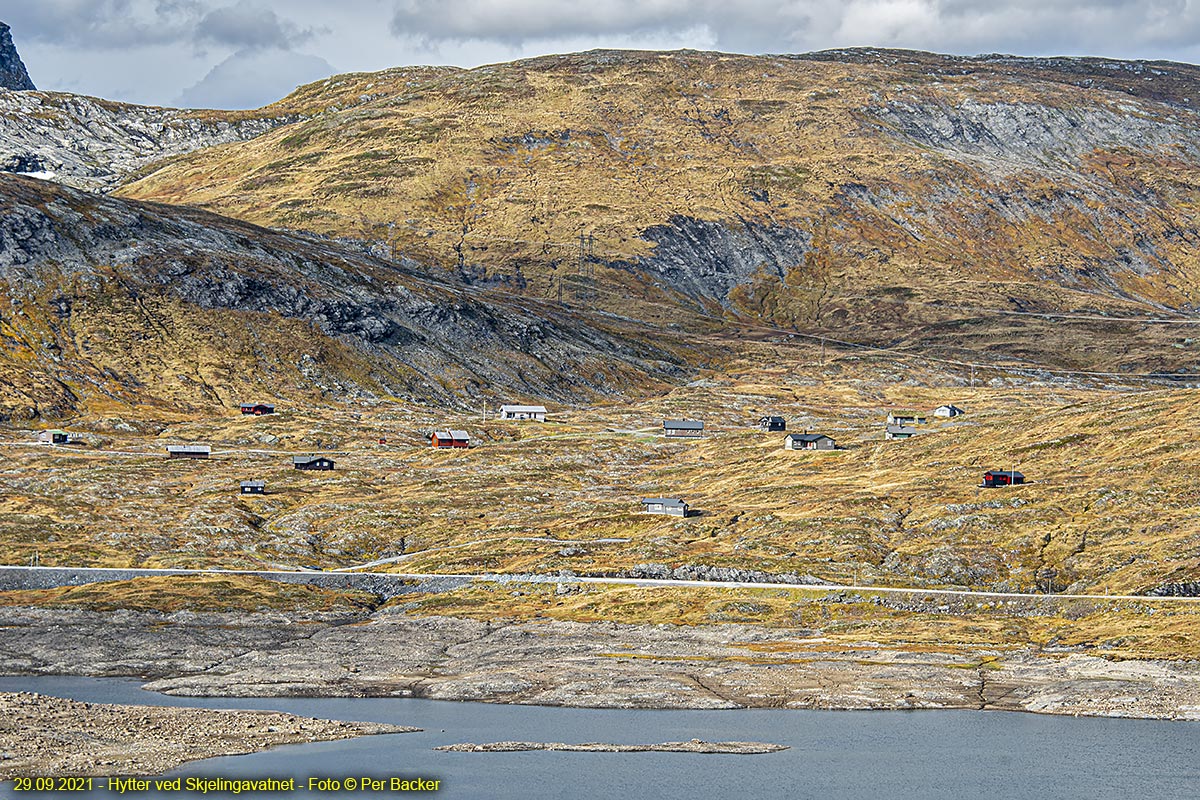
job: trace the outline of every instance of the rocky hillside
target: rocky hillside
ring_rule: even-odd
[[[29,76],[25,66],[18,53],[13,42],[9,26],[0,21],[0,89],[17,90],[32,90],[36,88]]]
[[[610,316],[590,323],[542,303],[473,291],[428,278],[412,262],[389,261],[326,239],[272,232],[205,213],[100,197],[35,179],[0,175],[0,289],[7,297],[0,316],[0,419],[58,416],[101,407],[149,404],[160,412],[233,406],[248,396],[343,400],[382,395],[473,407],[505,397],[580,399],[623,392],[678,373],[683,348],[648,342],[645,327],[631,327]]]
[[[255,111],[186,110],[133,105],[72,94],[45,92],[0,92],[0,171],[34,175],[79,188],[108,191],[135,175],[142,169],[170,158],[217,145],[242,142],[280,126],[377,99],[383,93],[394,93],[456,70],[418,67],[373,74],[346,75],[303,88],[277,103]]]
[[[1194,371],[1195,359],[1118,331],[1096,337],[1094,326],[1024,316],[1033,313],[1189,319],[1200,299],[1200,236],[1192,210],[1200,194],[1200,71],[1187,65],[1071,59],[958,58],[896,51],[850,50],[799,56],[752,57],[690,52],[593,52],[454,71],[407,83],[386,80],[352,106],[325,104],[325,111],[250,141],[175,160],[119,190],[126,196],[202,206],[257,223],[359,237],[476,284],[503,284],[528,294],[648,315],[655,309],[700,308],[868,341],[1046,362],[1062,367]],[[310,104],[337,84],[332,81],[305,87]]]
[[[202,112],[139,106],[62,93],[0,91],[0,171],[33,175],[80,188],[110,190],[144,165],[218,144],[240,142],[300,118],[297,114],[264,115],[254,112]]]

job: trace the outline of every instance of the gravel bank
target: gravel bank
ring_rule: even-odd
[[[320,720],[274,712],[115,705],[79,702],[30,693],[0,693],[0,779],[18,776],[157,775],[190,760],[253,752],[279,745],[350,738],[370,734],[412,732],[420,729],[382,724]]]

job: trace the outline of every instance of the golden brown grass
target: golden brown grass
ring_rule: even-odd
[[[65,426],[87,434],[91,444],[71,449],[32,445],[33,433],[9,429],[0,448],[6,458],[0,477],[0,558],[9,563],[115,566],[339,567],[400,556],[395,571],[612,573],[644,564],[721,566],[812,575],[826,581],[902,586],[960,586],[984,590],[1139,593],[1168,582],[1195,580],[1200,567],[1200,536],[1192,509],[1200,499],[1190,476],[1200,465],[1192,443],[1199,434],[1191,391],[1122,392],[1046,385],[950,386],[954,376],[847,358],[818,365],[816,351],[764,343],[697,383],[630,403],[552,410],[552,423],[507,423],[381,401],[357,407],[288,408],[270,417],[198,417],[165,413],[133,432],[125,416],[97,414]],[[930,424],[927,435],[907,441],[883,441],[883,418],[890,408],[929,408],[952,401],[969,410],[960,420]],[[845,450],[817,453],[783,451],[781,434],[762,434],[751,426],[767,412],[786,415],[792,430],[814,429],[833,436]],[[681,496],[701,513],[687,519],[642,515],[638,498],[651,495]],[[657,434],[663,417],[703,417],[708,434],[698,442],[667,441]],[[468,451],[434,451],[422,432],[447,426],[467,428],[477,445]],[[215,455],[207,462],[168,461],[162,448],[169,442],[209,442]],[[984,469],[1014,467],[1031,481],[1022,488],[985,490],[978,487]],[[293,471],[288,453],[332,452],[339,466],[332,474]],[[238,480],[266,479],[266,496],[239,496]]]
[[[1187,126],[1167,107],[1021,70],[994,66],[954,75],[916,59],[849,63],[698,53],[628,53],[620,55],[579,54],[466,70],[404,69],[340,77],[304,87],[280,105],[323,113],[245,143],[211,149],[173,162],[120,190],[125,196],[200,206],[254,222],[382,241],[431,268],[506,281],[537,297],[579,299],[578,236],[594,235],[600,295],[580,302],[659,322],[678,317],[681,299],[652,279],[616,266],[653,254],[644,232],[680,216],[739,225],[739,219],[802,230],[812,237],[812,256],[763,270],[729,295],[733,311],[802,327],[821,326],[876,340],[934,325],[939,346],[1029,353],[1079,367],[1132,363],[1148,370],[1176,360],[1174,351],[1114,347],[1091,326],[1036,326],[1022,331],[976,309],[1090,310],[1118,315],[1147,312],[1146,300],[1177,307],[1200,298],[1193,245],[1174,231],[1189,228],[1198,173],[1196,165],[1166,152],[1088,152],[1049,169],[1003,158],[986,165],[894,136],[874,112],[888,102],[945,109],[965,104],[1014,104],[1140,117]],[[1122,253],[1153,253],[1151,269],[1113,268],[1093,279],[1096,264],[1116,264]]]
[[[876,647],[913,653],[974,654],[981,650],[1031,650],[1047,655],[1069,651],[1120,659],[1194,660],[1200,638],[1200,603],[1151,604],[1134,601],[1101,601],[1038,605],[1022,601],[1012,605],[980,603],[972,609],[956,608],[953,612],[909,610],[869,601],[869,593],[848,599],[830,598],[826,592],[801,589],[728,589],[701,587],[661,588],[582,586],[573,594],[559,595],[552,584],[477,584],[447,593],[406,596],[393,601],[415,614],[521,621],[551,620],[632,624],[704,625],[738,623],[797,630],[796,639],[739,645],[752,652],[755,660],[799,664],[813,659],[807,655]]]
[[[125,581],[105,582],[40,590],[0,591],[0,606],[39,606],[53,608],[81,608],[96,611],[128,610],[170,613],[180,611],[203,612],[253,612],[277,610],[312,612],[359,611],[371,609],[377,601],[367,593],[334,591],[312,586],[283,583],[249,576],[184,576],[141,577]]]

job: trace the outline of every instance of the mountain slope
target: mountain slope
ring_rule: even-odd
[[[391,262],[328,240],[277,233],[201,212],[104,198],[34,179],[0,175],[0,287],[10,300],[0,313],[0,417],[59,415],[110,404],[147,404],[178,410],[233,406],[248,396],[345,399],[383,394],[445,404],[475,403],[516,396],[574,400],[629,391],[678,373],[691,345],[650,342],[644,326],[631,327],[612,316],[585,322],[552,307],[502,295],[477,293],[423,276],[411,262]]]
[[[592,52],[453,71],[348,108],[331,109],[234,147],[218,147],[162,166],[120,190],[126,196],[202,206],[257,223],[363,238],[472,282],[507,286],[531,295],[648,314],[655,308],[702,308],[879,343],[908,339],[915,346],[995,352],[1076,368],[1194,370],[1194,359],[1116,335],[1095,337],[1081,324],[1046,346],[1048,324],[1005,316],[1035,312],[1190,318],[1200,298],[1200,237],[1193,209],[1200,198],[1200,135],[1194,105],[1200,105],[1200,71],[1184,65],[1061,59],[960,58],[891,51],[842,51],[801,56],[748,57],[712,53]]]

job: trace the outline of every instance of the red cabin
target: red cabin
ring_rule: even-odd
[[[1025,482],[1025,477],[1021,472],[1013,470],[990,470],[984,474],[982,487],[993,488],[1000,486],[1008,486],[1022,484]]]
[[[275,413],[275,409],[274,405],[265,403],[242,403],[240,406],[240,412],[245,415],[256,415],[256,416]]]
[[[436,448],[449,447],[468,448],[470,440],[467,432],[460,430],[454,430],[450,431],[434,431],[431,435],[431,446]]]

